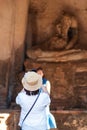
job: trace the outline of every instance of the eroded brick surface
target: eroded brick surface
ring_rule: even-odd
[[[57,123],[58,129],[54,129],[57,130],[87,130],[87,111],[76,110],[72,111],[74,110],[68,111],[59,110],[57,111],[51,111],[55,118]],[[19,118],[20,110],[0,110],[0,130],[19,130],[18,123]],[[54,130],[53,128],[52,130]]]

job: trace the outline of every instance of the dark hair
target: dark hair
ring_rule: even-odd
[[[27,95],[37,95],[39,93],[39,89],[34,91],[31,91],[27,90],[24,88],[25,91]]]
[[[42,67],[39,67],[35,70],[37,71],[42,70],[43,72],[43,68]]]
[[[35,72],[38,70],[34,69],[29,70]]]
[[[45,78],[45,75],[42,67],[38,67],[36,70],[36,72],[40,70],[43,72],[43,78]]]

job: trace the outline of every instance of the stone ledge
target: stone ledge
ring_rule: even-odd
[[[87,111],[81,110],[58,110],[56,111],[51,111],[52,113],[55,117],[57,123],[58,129],[55,129],[56,130],[78,130],[82,129],[87,130]],[[19,114],[20,110],[4,109],[3,111],[1,108],[0,113],[0,128],[1,128],[0,130],[19,130],[19,128],[17,124],[18,124],[19,116]],[[50,129],[53,130],[54,130],[54,129]]]

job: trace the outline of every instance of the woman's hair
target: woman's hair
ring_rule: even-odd
[[[42,67],[38,67],[36,70],[37,73],[39,70],[43,72],[43,78],[45,78],[45,76],[44,71]]]
[[[39,93],[39,89],[34,91],[31,91],[27,90],[24,88],[25,91],[27,95],[37,95]]]
[[[31,69],[30,71],[36,72],[36,69]]]
[[[43,68],[42,67],[39,67],[35,70],[37,71],[42,70],[43,72]]]

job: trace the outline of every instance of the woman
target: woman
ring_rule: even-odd
[[[21,109],[21,111],[19,125],[20,126],[22,127],[22,130],[47,130],[46,115],[46,107],[49,103],[50,105],[50,98],[48,94],[44,92],[40,91],[41,90],[42,82],[42,77],[36,73],[32,71],[25,73],[24,78],[23,76],[22,82],[24,89],[20,92],[16,98],[16,103],[20,105]],[[37,97],[39,93],[40,93],[40,94],[35,104],[30,112],[24,121],[25,122],[22,122],[25,117],[27,113],[30,109]]]
[[[42,83],[44,87],[43,86],[44,91],[48,92],[50,94],[51,87],[50,82],[50,81],[45,78],[44,73],[42,67],[38,67],[36,70],[36,71],[40,76],[41,74],[42,79]]]
[[[42,67],[38,67],[36,70],[37,73],[42,76],[42,78],[43,90],[49,94],[50,96],[51,84],[50,86],[50,81],[45,78],[44,73]],[[50,111],[50,109],[49,104],[46,108],[47,120],[47,128],[48,130],[52,128],[57,128],[56,122],[54,117]]]

